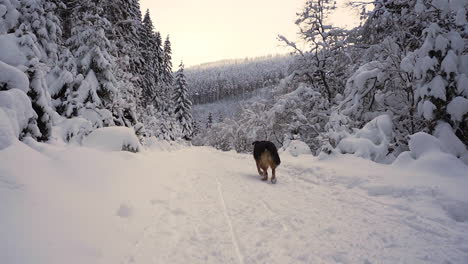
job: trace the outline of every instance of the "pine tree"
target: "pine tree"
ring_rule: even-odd
[[[118,88],[121,98],[117,98],[114,107],[114,113],[117,125],[134,126],[137,122],[137,112],[143,112],[139,109],[141,97],[141,78],[139,69],[142,64],[142,56],[139,47],[139,34],[141,26],[141,12],[138,0],[118,0],[116,1],[106,1],[105,16],[113,26],[113,30],[109,34],[109,40],[115,43],[114,57],[116,57],[116,76],[119,81]]]
[[[163,67],[163,81],[166,85],[170,85],[173,83],[172,66],[172,52],[171,43],[168,35],[164,43],[163,56],[164,54]]]
[[[20,24],[15,33],[21,40],[21,43],[26,49],[34,52],[27,54],[29,60],[26,71],[30,80],[30,89],[28,94],[31,99],[33,108],[38,117],[36,123],[38,129],[30,129],[30,135],[40,141],[45,141],[49,139],[51,134],[54,111],[51,106],[51,98],[46,81],[47,65],[55,65],[58,60],[58,43],[61,33],[59,20],[54,13],[55,5],[47,1],[39,0],[25,0],[20,2],[20,7],[19,11],[20,15],[18,20]]]
[[[415,52],[415,66],[414,71],[417,84],[417,89],[418,111],[427,121],[430,131],[433,132],[436,126],[441,121],[449,123],[452,127],[456,135],[468,146],[468,94],[466,86],[468,85],[468,79],[464,73],[465,70],[460,62],[465,50],[466,42],[457,31],[441,27],[437,24],[433,23],[423,32],[427,35],[425,41],[421,48]]]
[[[211,128],[213,124],[213,119],[211,111],[208,116],[207,121],[206,127],[207,129],[211,129]]]
[[[182,128],[182,134],[184,139],[189,140],[190,141],[193,129],[192,124],[192,119],[191,108],[192,104],[189,98],[186,79],[184,72],[184,67],[183,63],[181,63],[175,77],[175,85],[173,101],[175,105],[174,111],[176,119],[180,124]]]
[[[103,12],[103,8],[101,4],[91,0],[85,0],[75,7],[74,14],[74,24],[71,30],[71,37],[66,41],[77,60],[78,73],[77,82],[70,94],[66,112],[68,116],[86,115],[87,118],[91,118],[88,113],[99,112],[98,116],[92,121],[95,126],[109,125],[114,122],[109,121],[109,113],[113,112],[112,106],[114,97],[117,93],[117,81],[115,75],[115,58],[111,53],[115,48],[106,36],[106,29],[110,28],[111,24],[107,19],[100,16]]]
[[[147,10],[143,20],[143,25],[140,33],[141,40],[140,46],[143,58],[145,58],[144,63],[141,68],[141,76],[143,76],[142,83],[143,88],[142,95],[142,104],[146,107],[150,104],[154,104],[156,108],[160,108],[161,99],[161,95],[158,91],[158,86],[160,82],[161,70],[160,62],[161,53],[160,40],[158,43],[158,35],[154,31],[154,27],[151,19],[149,10]]]

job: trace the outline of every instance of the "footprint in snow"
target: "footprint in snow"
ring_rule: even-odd
[[[116,215],[122,218],[128,218],[132,216],[133,212],[133,210],[130,206],[125,204],[121,204],[116,213]]]

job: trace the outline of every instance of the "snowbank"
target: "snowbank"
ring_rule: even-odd
[[[30,119],[36,116],[28,96],[23,91],[16,89],[5,91],[0,91],[0,149],[6,148],[19,137],[21,132],[27,127]]]
[[[431,168],[442,173],[448,168],[459,167],[465,164],[468,165],[468,151],[462,142],[457,138],[449,124],[441,122],[436,128],[433,136],[423,132],[420,132],[410,136],[409,147],[410,151],[400,154],[393,164],[418,166],[422,163],[421,169],[426,169]],[[424,161],[434,159],[434,160],[425,165]]]
[[[143,149],[133,129],[125,127],[106,127],[104,128],[100,128],[94,131],[86,137],[83,141],[83,145],[92,148],[96,148],[101,150],[110,151],[122,151],[139,152]]]
[[[377,117],[368,123],[361,129],[355,129],[354,134],[351,135],[341,140],[338,144],[336,149],[343,154],[349,154],[379,162],[384,161],[388,154],[390,145],[393,139],[393,124],[389,115],[382,115]]]
[[[187,141],[182,140],[176,141],[170,141],[159,139],[158,138],[153,136],[145,139],[145,145],[146,145],[148,149],[152,150],[167,151],[172,151],[179,150],[183,148],[188,146],[188,145]]]
[[[301,155],[312,155],[312,153],[308,145],[305,143],[299,140],[292,140],[290,141],[285,143],[285,145],[278,151],[281,153],[287,153],[294,157],[297,157]]]

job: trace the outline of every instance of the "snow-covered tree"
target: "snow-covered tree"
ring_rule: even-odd
[[[404,65],[407,71],[413,71],[416,89],[416,100],[418,104],[418,113],[422,115],[427,122],[429,130],[433,133],[440,122],[445,122],[450,124],[454,132],[464,144],[468,146],[468,81],[467,58],[468,54],[466,48],[468,38],[465,31],[468,26],[466,18],[466,10],[468,3],[453,3],[445,5],[438,1],[433,1],[432,5],[425,5],[421,3],[420,12],[437,12],[439,16],[435,23],[430,23],[423,32],[424,42],[419,49],[407,56]]]
[[[55,65],[58,60],[58,44],[61,33],[60,28],[60,22],[54,13],[55,5],[47,1],[41,0],[26,0],[20,2],[19,9],[20,15],[18,18],[19,25],[15,32],[16,36],[20,38],[20,44],[29,60],[26,65],[27,68],[26,72],[30,81],[30,89],[27,93],[31,99],[33,108],[37,115],[37,124],[38,130],[32,129],[30,135],[40,141],[45,141],[50,138],[52,129],[54,110],[52,109],[51,98],[46,80],[46,75],[49,70],[48,65]]]
[[[209,129],[211,128],[213,124],[213,120],[212,113],[210,112],[207,118],[206,128]]]
[[[135,0],[120,0],[116,1],[107,1],[105,8],[105,16],[113,26],[113,30],[108,33],[109,40],[116,44],[113,54],[116,59],[116,78],[119,80],[118,87],[120,98],[116,98],[114,105],[116,120],[116,125],[134,126],[138,121],[137,112],[142,112],[141,107],[141,79],[139,67],[141,69],[143,58],[139,48],[140,44],[140,40],[139,35],[141,27],[141,14],[139,1]]]
[[[168,35],[164,43],[163,54],[163,78],[162,76],[163,82],[167,85],[169,85],[173,83],[172,67],[172,52],[171,43]]]
[[[91,120],[95,126],[105,126],[113,123],[111,116],[114,96],[118,93],[116,76],[115,75],[115,57],[111,54],[115,48],[106,36],[106,29],[110,29],[111,25],[107,19],[101,16],[103,9],[102,3],[89,0],[85,0],[76,6],[74,12],[75,15],[74,24],[71,30],[71,37],[67,40],[67,44],[77,60],[78,76],[77,83],[69,93],[69,100],[67,103],[66,116],[75,116],[82,115]]]
[[[181,63],[178,70],[175,75],[175,83],[173,101],[175,106],[174,108],[175,118],[180,124],[182,128],[182,134],[184,139],[190,140],[193,131],[192,122],[192,115],[191,111],[192,103],[189,97],[186,80],[184,72],[184,67],[183,63]]]
[[[11,32],[11,30],[17,25],[19,16],[20,16],[20,12],[18,10],[19,6],[19,2],[16,0],[0,0],[0,4],[2,5],[2,11],[0,11],[0,34],[12,33]]]
[[[345,64],[348,60],[348,56],[343,56],[343,50],[346,43],[347,31],[337,27],[333,26],[329,20],[329,16],[336,8],[336,1],[332,0],[308,0],[305,5],[302,12],[298,13],[296,24],[300,30],[300,36],[307,44],[309,49],[304,51],[298,48],[297,44],[280,35],[279,39],[290,47],[301,56],[302,64],[300,75],[305,76],[310,84],[321,92],[331,102],[336,94],[340,93],[343,88],[343,83],[336,82],[343,73],[341,72],[346,69]],[[337,66],[336,62],[344,62]],[[337,60],[340,55],[341,60]]]
[[[160,83],[162,74],[161,71],[162,51],[159,33],[155,32],[153,23],[151,19],[149,10],[147,10],[144,17],[140,35],[141,40],[140,47],[144,61],[144,62],[141,68],[142,84],[143,88],[142,97],[142,102],[145,107],[150,104],[154,104],[158,109],[161,102],[161,94],[159,90],[161,86]]]

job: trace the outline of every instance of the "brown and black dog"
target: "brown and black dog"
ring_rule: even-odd
[[[258,172],[260,176],[263,176],[262,180],[267,182],[268,178],[268,173],[267,171],[269,167],[272,169],[272,175],[271,182],[276,184],[276,176],[275,169],[279,166],[281,162],[276,146],[272,142],[268,141],[256,141],[251,144],[254,146],[253,154],[256,162]]]

